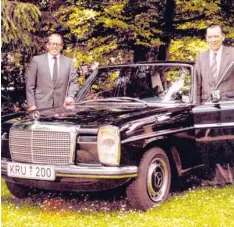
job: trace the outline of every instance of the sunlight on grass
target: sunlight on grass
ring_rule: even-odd
[[[37,202],[33,202],[29,199],[19,200],[10,195],[2,179],[2,227],[23,227],[27,226],[32,227],[72,227],[76,226],[91,227],[130,227],[134,226],[145,227],[153,226],[168,227],[188,227],[192,226],[199,227],[225,227],[234,226],[234,186],[230,186],[223,188],[203,188],[190,190],[176,196],[171,197],[167,202],[146,212],[133,211],[133,210],[124,211],[124,207],[116,211],[109,210],[105,211],[104,206],[98,211],[92,210],[93,203],[82,202],[88,206],[72,210],[73,200],[64,200],[65,206],[61,206],[63,199],[48,200]],[[107,202],[100,202],[102,206]],[[53,206],[50,205],[54,201]],[[56,203],[57,209],[54,205]]]

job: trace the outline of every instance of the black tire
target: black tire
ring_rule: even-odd
[[[6,180],[6,184],[8,189],[11,193],[13,195],[16,197],[22,199],[20,198],[25,198],[29,196],[29,195],[32,190],[28,187],[27,187],[17,184],[7,181]]]
[[[161,148],[157,147],[158,148],[152,148],[147,151],[143,156],[140,163],[138,171],[138,176],[128,187],[126,192],[128,200],[132,208],[145,211],[166,200],[168,196],[170,190],[171,182],[171,170],[169,161],[167,156],[165,152]]]

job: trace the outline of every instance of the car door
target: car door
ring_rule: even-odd
[[[226,163],[234,163],[234,61],[229,67],[226,72],[223,76],[218,83],[216,87],[216,93],[220,94],[220,100],[215,102],[211,100],[201,105],[197,106],[193,108],[194,122],[195,133],[196,141],[196,148],[199,150],[201,163],[208,164],[211,166],[215,166],[216,162],[221,164]]]

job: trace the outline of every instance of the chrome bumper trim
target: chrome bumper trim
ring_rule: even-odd
[[[136,166],[113,167],[103,166],[95,166],[91,165],[83,166],[70,165],[66,166],[55,166],[55,169],[56,177],[67,178],[83,178],[104,179],[120,179],[124,178],[137,177],[138,167]],[[7,163],[12,161],[6,159],[2,159],[1,162],[1,171],[3,175],[7,175]],[[38,164],[41,165],[43,164]]]

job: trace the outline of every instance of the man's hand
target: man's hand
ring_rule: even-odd
[[[29,111],[31,111],[37,109],[37,106],[30,106],[26,109]]]
[[[67,96],[69,97],[66,97],[63,105],[65,108],[69,110],[74,108],[74,101],[73,97]]]
[[[28,109],[27,110],[29,113],[28,114],[31,119],[33,118],[32,114],[33,112],[32,111],[37,109],[37,106],[30,106],[26,108]]]

